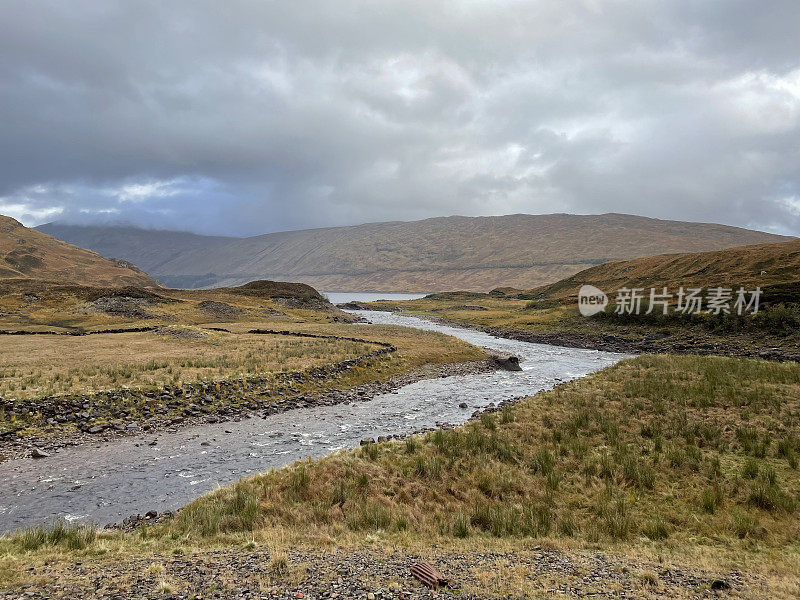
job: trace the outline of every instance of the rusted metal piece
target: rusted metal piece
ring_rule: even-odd
[[[445,577],[436,569],[430,564],[426,562],[420,562],[411,568],[411,575],[421,582],[426,586],[433,589],[437,589],[441,586],[446,586],[450,584],[450,580]]]

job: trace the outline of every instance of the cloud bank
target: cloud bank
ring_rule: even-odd
[[[664,218],[719,222],[800,235],[800,4],[793,0],[754,3],[748,0],[670,1],[391,1],[317,2],[313,1],[37,2],[8,0],[0,22],[0,210],[30,225],[52,220],[86,223],[109,221],[221,234],[244,235],[288,229],[457,214],[474,215],[557,212],[624,212]]]

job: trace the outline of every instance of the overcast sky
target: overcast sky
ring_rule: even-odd
[[[107,220],[209,233],[244,235],[288,229],[459,214],[624,212],[671,219],[718,222],[800,235],[800,4],[797,0],[579,1],[302,1],[54,1],[4,0],[0,9],[0,211],[31,225],[54,220],[88,223]]]

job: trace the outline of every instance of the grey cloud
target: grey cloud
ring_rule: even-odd
[[[282,229],[450,214],[496,214],[512,212],[628,212],[660,217],[721,222],[800,233],[800,43],[795,33],[800,7],[797,2],[570,1],[498,3],[488,2],[114,2],[31,3],[15,0],[4,3],[0,32],[0,208],[34,223],[55,218],[84,222],[107,219],[212,233],[249,234]],[[158,192],[126,199],[124,189],[138,185]]]

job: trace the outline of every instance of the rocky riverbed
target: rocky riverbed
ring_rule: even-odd
[[[318,398],[288,394],[260,410],[252,410],[228,421],[188,426],[186,421],[157,432],[134,436],[122,433],[108,441],[90,438],[93,443],[60,449],[41,460],[22,458],[0,463],[0,530],[8,531],[57,518],[90,521],[100,526],[121,521],[130,515],[176,510],[200,494],[240,478],[310,457],[320,457],[369,439],[401,437],[420,430],[462,424],[478,412],[597,371],[626,357],[622,355],[524,343],[387,313],[363,313],[364,317],[386,324],[403,325],[449,334],[502,355],[517,355],[521,371],[496,370],[496,362],[435,368],[371,387],[323,394]]]
[[[35,415],[46,424],[41,435],[22,435],[12,430],[0,431],[0,460],[25,457],[45,458],[62,448],[106,441],[121,437],[176,431],[180,428],[203,424],[223,423],[252,417],[273,415],[300,408],[331,405],[369,399],[424,379],[489,372],[503,367],[493,360],[430,366],[405,374],[348,389],[304,394],[296,392],[298,386],[311,380],[321,381],[385,353],[395,351],[388,345],[360,358],[306,371],[279,374],[278,387],[274,379],[250,378],[246,380],[227,380],[164,388],[158,392],[141,392],[126,390],[89,396],[36,399],[21,401],[0,401],[0,409],[5,408],[7,416],[16,412]],[[144,407],[135,420],[129,419],[131,402]]]

